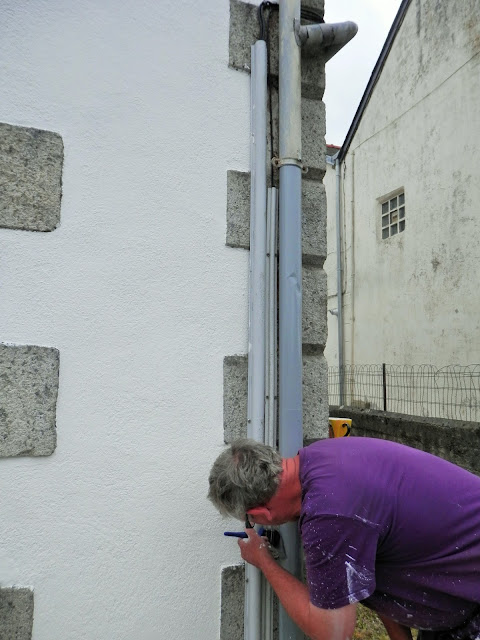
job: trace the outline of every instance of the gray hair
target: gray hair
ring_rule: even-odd
[[[208,498],[223,515],[230,515],[243,521],[248,510],[266,504],[274,495],[279,485],[282,468],[282,459],[276,450],[269,446],[250,439],[240,439],[235,441],[219,455],[212,467],[209,477],[209,487]]]

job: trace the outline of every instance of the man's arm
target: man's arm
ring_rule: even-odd
[[[355,626],[356,612],[356,604],[351,604],[335,610],[327,610],[314,606],[310,601],[307,587],[296,578],[277,564],[268,550],[268,545],[265,539],[258,536],[254,529],[247,529],[248,539],[239,541],[239,545],[243,559],[261,570],[277,595],[282,605],[288,614],[301,630],[313,640],[348,640],[352,637]]]

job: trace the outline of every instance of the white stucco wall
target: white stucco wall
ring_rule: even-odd
[[[478,215],[480,198],[480,82],[480,7],[476,0],[460,2],[436,2],[432,0],[413,0],[346,156],[343,169],[344,265],[346,290],[344,300],[346,363],[447,364],[480,363],[480,302],[477,277],[480,254],[480,224]],[[401,188],[405,190],[407,227],[404,232],[387,240],[381,240],[381,217],[379,199]],[[326,354],[330,362],[335,357],[330,330]],[[334,200],[328,198],[328,217],[334,220]],[[335,260],[329,257],[327,268],[331,284]],[[337,306],[334,298],[328,306]]]
[[[248,253],[225,247],[226,169],[248,170],[249,76],[227,69],[229,4],[222,0],[205,3],[146,0],[142,2],[24,2],[4,0],[0,25],[1,121],[60,132],[65,146],[61,226],[49,235],[0,229],[0,341],[53,346],[60,350],[60,381],[57,418],[58,446],[53,457],[0,459],[0,586],[32,586],[35,590],[34,640],[108,640],[213,639],[219,637],[220,567],[238,561],[237,545],[224,542],[224,525],[206,500],[208,470],[223,441],[222,407],[223,397],[222,366],[224,355],[246,352]]]

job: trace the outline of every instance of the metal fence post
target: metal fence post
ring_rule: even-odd
[[[382,362],[382,367],[383,387],[383,410],[387,412],[387,393],[386,372],[386,364]]]

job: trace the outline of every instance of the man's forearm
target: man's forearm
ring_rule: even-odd
[[[267,561],[261,570],[277,595],[281,604],[292,619],[307,635],[311,636],[311,632],[306,627],[309,621],[309,596],[307,587],[290,573],[284,569],[272,558],[268,563]]]
[[[308,589],[304,584],[277,564],[275,560],[271,558],[262,563],[261,570],[277,595],[280,602],[290,617],[305,634],[313,640],[347,640],[353,631],[355,620],[355,609],[349,613],[350,620],[343,615],[339,615],[340,611],[326,611],[313,606],[310,602]]]

